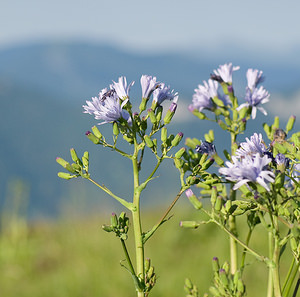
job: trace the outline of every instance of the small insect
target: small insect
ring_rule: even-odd
[[[274,135],[274,141],[279,143],[283,143],[285,140],[287,135],[286,134],[284,130],[280,129],[276,129]]]
[[[117,92],[113,89],[112,89],[108,91],[103,94],[101,98],[101,101],[103,101],[108,97],[114,96],[113,95]]]

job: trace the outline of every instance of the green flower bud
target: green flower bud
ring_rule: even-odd
[[[164,124],[169,124],[171,121],[174,115],[177,108],[177,104],[174,102],[172,102],[170,108],[168,109],[164,118]]]
[[[93,126],[92,129],[93,134],[94,134],[97,138],[102,139],[103,135],[102,134],[97,127],[98,126]]]
[[[118,227],[118,219],[116,214],[114,213],[112,213],[111,218],[111,226],[114,228]]]
[[[228,274],[230,269],[230,266],[228,262],[226,260],[222,266],[222,269],[224,269],[226,274]]]
[[[74,148],[71,148],[70,151],[71,157],[74,162],[77,163],[79,160],[78,156]]]
[[[156,122],[159,123],[162,117],[163,106],[162,108],[162,106],[158,106],[156,110]]]
[[[70,173],[64,172],[59,172],[57,173],[58,177],[65,179],[70,179],[74,177],[76,177],[76,175],[71,175]]]
[[[150,137],[148,136],[150,135],[145,135],[144,138],[146,145],[150,148],[152,148],[154,145]]]
[[[178,168],[179,169],[183,167],[184,163],[185,162],[181,159],[174,158],[174,163],[177,169]]]
[[[187,148],[183,147],[181,149],[176,152],[175,157],[175,158],[180,159],[186,151],[186,149]]]
[[[67,170],[72,173],[76,172],[75,171],[73,167],[68,163],[70,162],[68,162],[63,159],[59,157],[57,157],[56,160],[56,162],[66,169]]]
[[[229,283],[227,275],[225,270],[224,269],[220,269],[219,272],[219,276],[222,283],[225,288],[227,288]]]
[[[107,232],[112,232],[113,230],[112,226],[106,225],[102,225],[102,229]]]
[[[151,264],[151,262],[149,258],[148,258],[146,259],[145,260],[145,267],[144,265],[145,269],[146,274],[149,269]]]
[[[195,109],[195,110],[192,111],[193,115],[197,116],[200,120],[206,119],[207,118],[205,114],[201,112],[199,112],[199,111]]]
[[[238,282],[237,287],[237,291],[240,293],[244,293],[245,291],[245,287],[241,279],[239,279]]]
[[[190,279],[188,278],[186,278],[185,281],[185,285],[188,289],[192,289],[193,287],[193,285]]]
[[[180,223],[180,227],[189,228],[195,228],[195,229],[199,227],[200,225],[201,224],[195,221],[181,221]]]
[[[268,138],[270,139],[273,137],[271,135],[272,131],[272,127],[265,123],[263,124],[263,128]]]
[[[152,124],[156,124],[157,122],[157,121],[154,111],[152,109],[148,109],[147,111],[150,118],[150,120]]]
[[[179,144],[183,137],[183,133],[181,132],[179,132],[172,141],[171,144],[173,147],[177,146]]]
[[[89,139],[95,144],[99,144],[100,140],[100,139],[95,136],[92,132],[88,131],[84,134],[89,138],[87,139]]]
[[[224,102],[216,96],[212,98],[212,100],[216,105],[220,107],[224,107]]]
[[[291,237],[290,240],[290,244],[292,251],[296,252],[298,247],[296,239],[293,237]]]
[[[219,265],[219,261],[217,257],[214,257],[212,261],[213,271],[215,272],[219,272],[220,268]]]
[[[211,198],[211,202],[212,206],[214,206],[216,202],[217,198],[217,192],[218,194],[217,189],[214,185],[212,188]]]
[[[207,170],[214,162],[214,158],[209,158],[208,160],[203,163],[202,168],[203,170]]]
[[[167,128],[165,127],[164,126],[161,130],[161,140],[164,144],[167,140]]]
[[[113,134],[116,136],[118,136],[120,131],[119,130],[118,124],[119,123],[115,122],[113,124]]]
[[[222,166],[224,163],[223,159],[218,156],[218,154],[214,154],[213,157],[216,163],[220,166]]]
[[[214,206],[215,211],[219,212],[221,210],[223,202],[223,200],[221,196],[218,196],[216,200],[216,202]]]
[[[189,189],[185,191],[185,193],[187,197],[191,203],[194,207],[194,208],[198,210],[202,208],[202,202],[198,200],[198,199],[194,194],[191,189]]]
[[[225,117],[225,121],[227,125],[227,126],[231,126],[232,124],[232,122],[230,118],[229,117]]]
[[[185,143],[185,145],[189,147],[194,150],[195,149],[197,145],[201,145],[201,143],[198,139],[194,138],[193,139],[189,138],[186,138]]]
[[[248,112],[249,108],[247,107],[243,107],[240,111],[239,109],[238,115],[239,113],[239,118],[241,119],[245,118],[245,117]]]
[[[146,109],[147,101],[148,103],[148,98],[142,98],[141,104],[140,104],[139,108],[140,112],[142,112]]]

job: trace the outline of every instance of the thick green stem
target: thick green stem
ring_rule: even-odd
[[[277,297],[282,297],[280,285],[279,268],[280,249],[280,245],[279,241],[280,241],[278,234],[278,221],[275,215],[273,219],[275,229],[276,231],[274,238],[274,243],[273,260],[274,264],[273,271],[273,278],[274,296]]]
[[[138,152],[137,148],[137,144],[135,142],[135,151],[132,157],[133,171],[134,184],[134,188],[133,205],[136,207],[132,211],[132,216],[134,231],[135,244],[136,254],[136,273],[139,279],[142,284],[144,283],[144,248],[142,232],[140,212],[140,198],[141,190],[139,187],[139,174],[137,156]],[[144,297],[144,293],[142,289],[137,288],[137,297]]]

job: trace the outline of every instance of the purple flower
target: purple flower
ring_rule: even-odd
[[[232,157],[233,163],[229,162],[226,162],[227,168],[220,168],[218,173],[225,175],[225,178],[236,183],[233,188],[234,191],[243,185],[249,182],[257,182],[268,191],[270,191],[269,186],[268,188],[267,182],[274,182],[275,175],[272,171],[268,170],[267,166],[272,160],[266,156],[261,157],[259,153],[251,157],[247,155],[240,160],[234,156]]]
[[[142,92],[142,98],[149,98],[151,94],[159,84],[159,82],[156,82],[156,77],[154,77],[146,75],[142,75],[140,80],[141,84]]]
[[[200,144],[202,145],[197,145],[195,149],[198,152],[202,154],[206,153],[207,154],[210,156],[215,155],[216,153],[215,145],[212,143],[205,141],[204,141]]]
[[[240,144],[240,148],[236,150],[236,156],[241,158],[247,156],[247,155],[252,156],[258,153],[259,154],[262,156],[265,153],[266,149],[264,142],[262,138],[262,134],[261,133],[259,134],[255,133],[250,137],[250,141],[247,137],[246,140],[246,142],[243,142]]]
[[[219,67],[216,71],[215,69],[214,72],[218,79],[222,78],[220,80],[226,83],[232,83],[232,75],[233,71],[239,70],[241,68],[238,66],[232,66],[232,63],[228,63],[230,64],[219,65]]]
[[[300,177],[299,179],[300,175],[300,163],[296,164],[295,164],[293,168],[292,176],[299,184]],[[295,184],[293,180],[291,182],[292,186],[293,185]]]
[[[153,101],[155,105],[161,105],[161,103],[165,100],[172,100],[176,98],[178,94],[177,92],[173,94],[174,90],[170,90],[170,86],[167,86],[163,83],[161,83],[158,88],[156,88],[153,92]]]
[[[252,90],[248,87],[246,87],[246,92],[245,99],[247,102],[240,105],[237,109],[238,111],[244,107],[252,107],[252,114],[251,112],[252,120],[256,118],[257,109],[259,109],[264,115],[268,115],[265,109],[261,107],[257,106],[260,104],[263,104],[269,101],[270,94],[262,86],[259,88],[255,88]]]
[[[127,87],[127,82],[126,77],[122,76],[123,77],[119,77],[118,82],[118,83],[113,81],[113,86],[112,86],[116,93],[120,99],[125,99],[129,97],[129,92],[131,87],[134,83],[134,81],[132,81]]]
[[[263,72],[256,69],[253,69],[249,68],[246,74],[248,87],[250,90],[254,90],[257,86],[260,83],[264,81],[264,77],[262,75]]]
[[[100,124],[108,123],[120,120],[122,118],[128,121],[130,121],[129,115],[127,111],[123,110],[122,107],[126,104],[126,100],[120,105],[120,100],[115,90],[113,89],[107,90],[109,89],[105,88],[99,93],[99,97],[93,97],[91,101],[86,101],[87,105],[83,105],[84,112],[89,114],[94,115],[95,119],[104,121]]]

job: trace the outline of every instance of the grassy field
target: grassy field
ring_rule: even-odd
[[[120,260],[124,259],[120,243],[114,235],[102,231],[101,225],[109,222],[109,214],[62,219],[51,223],[41,222],[30,224],[21,219],[13,219],[2,231],[0,239],[0,296],[11,297],[89,297],[99,296],[110,297],[120,296],[125,297],[134,296],[134,289],[130,274],[120,264]],[[214,256],[218,256],[222,264],[228,257],[228,238],[213,225],[206,225],[194,230],[179,228],[179,221],[195,218],[199,218],[199,214],[190,207],[186,209],[178,204],[174,212],[174,217],[159,230],[146,247],[145,256],[151,258],[158,277],[157,283],[150,296],[157,297],[173,297],[186,296],[183,289],[185,277],[190,277],[197,286],[202,296],[208,289],[212,281],[211,261]],[[247,286],[248,296],[265,296],[267,277],[267,270],[263,264],[248,256],[246,260],[251,265],[246,269],[245,280]],[[254,249],[261,250],[267,256],[267,235],[260,229],[251,242]],[[160,218],[161,213],[150,209],[146,214],[143,224],[146,230]],[[243,230],[239,230],[240,234],[245,237]],[[131,244],[130,237],[127,245],[131,248]],[[287,258],[286,265],[290,263]],[[288,268],[283,267],[284,272]]]

